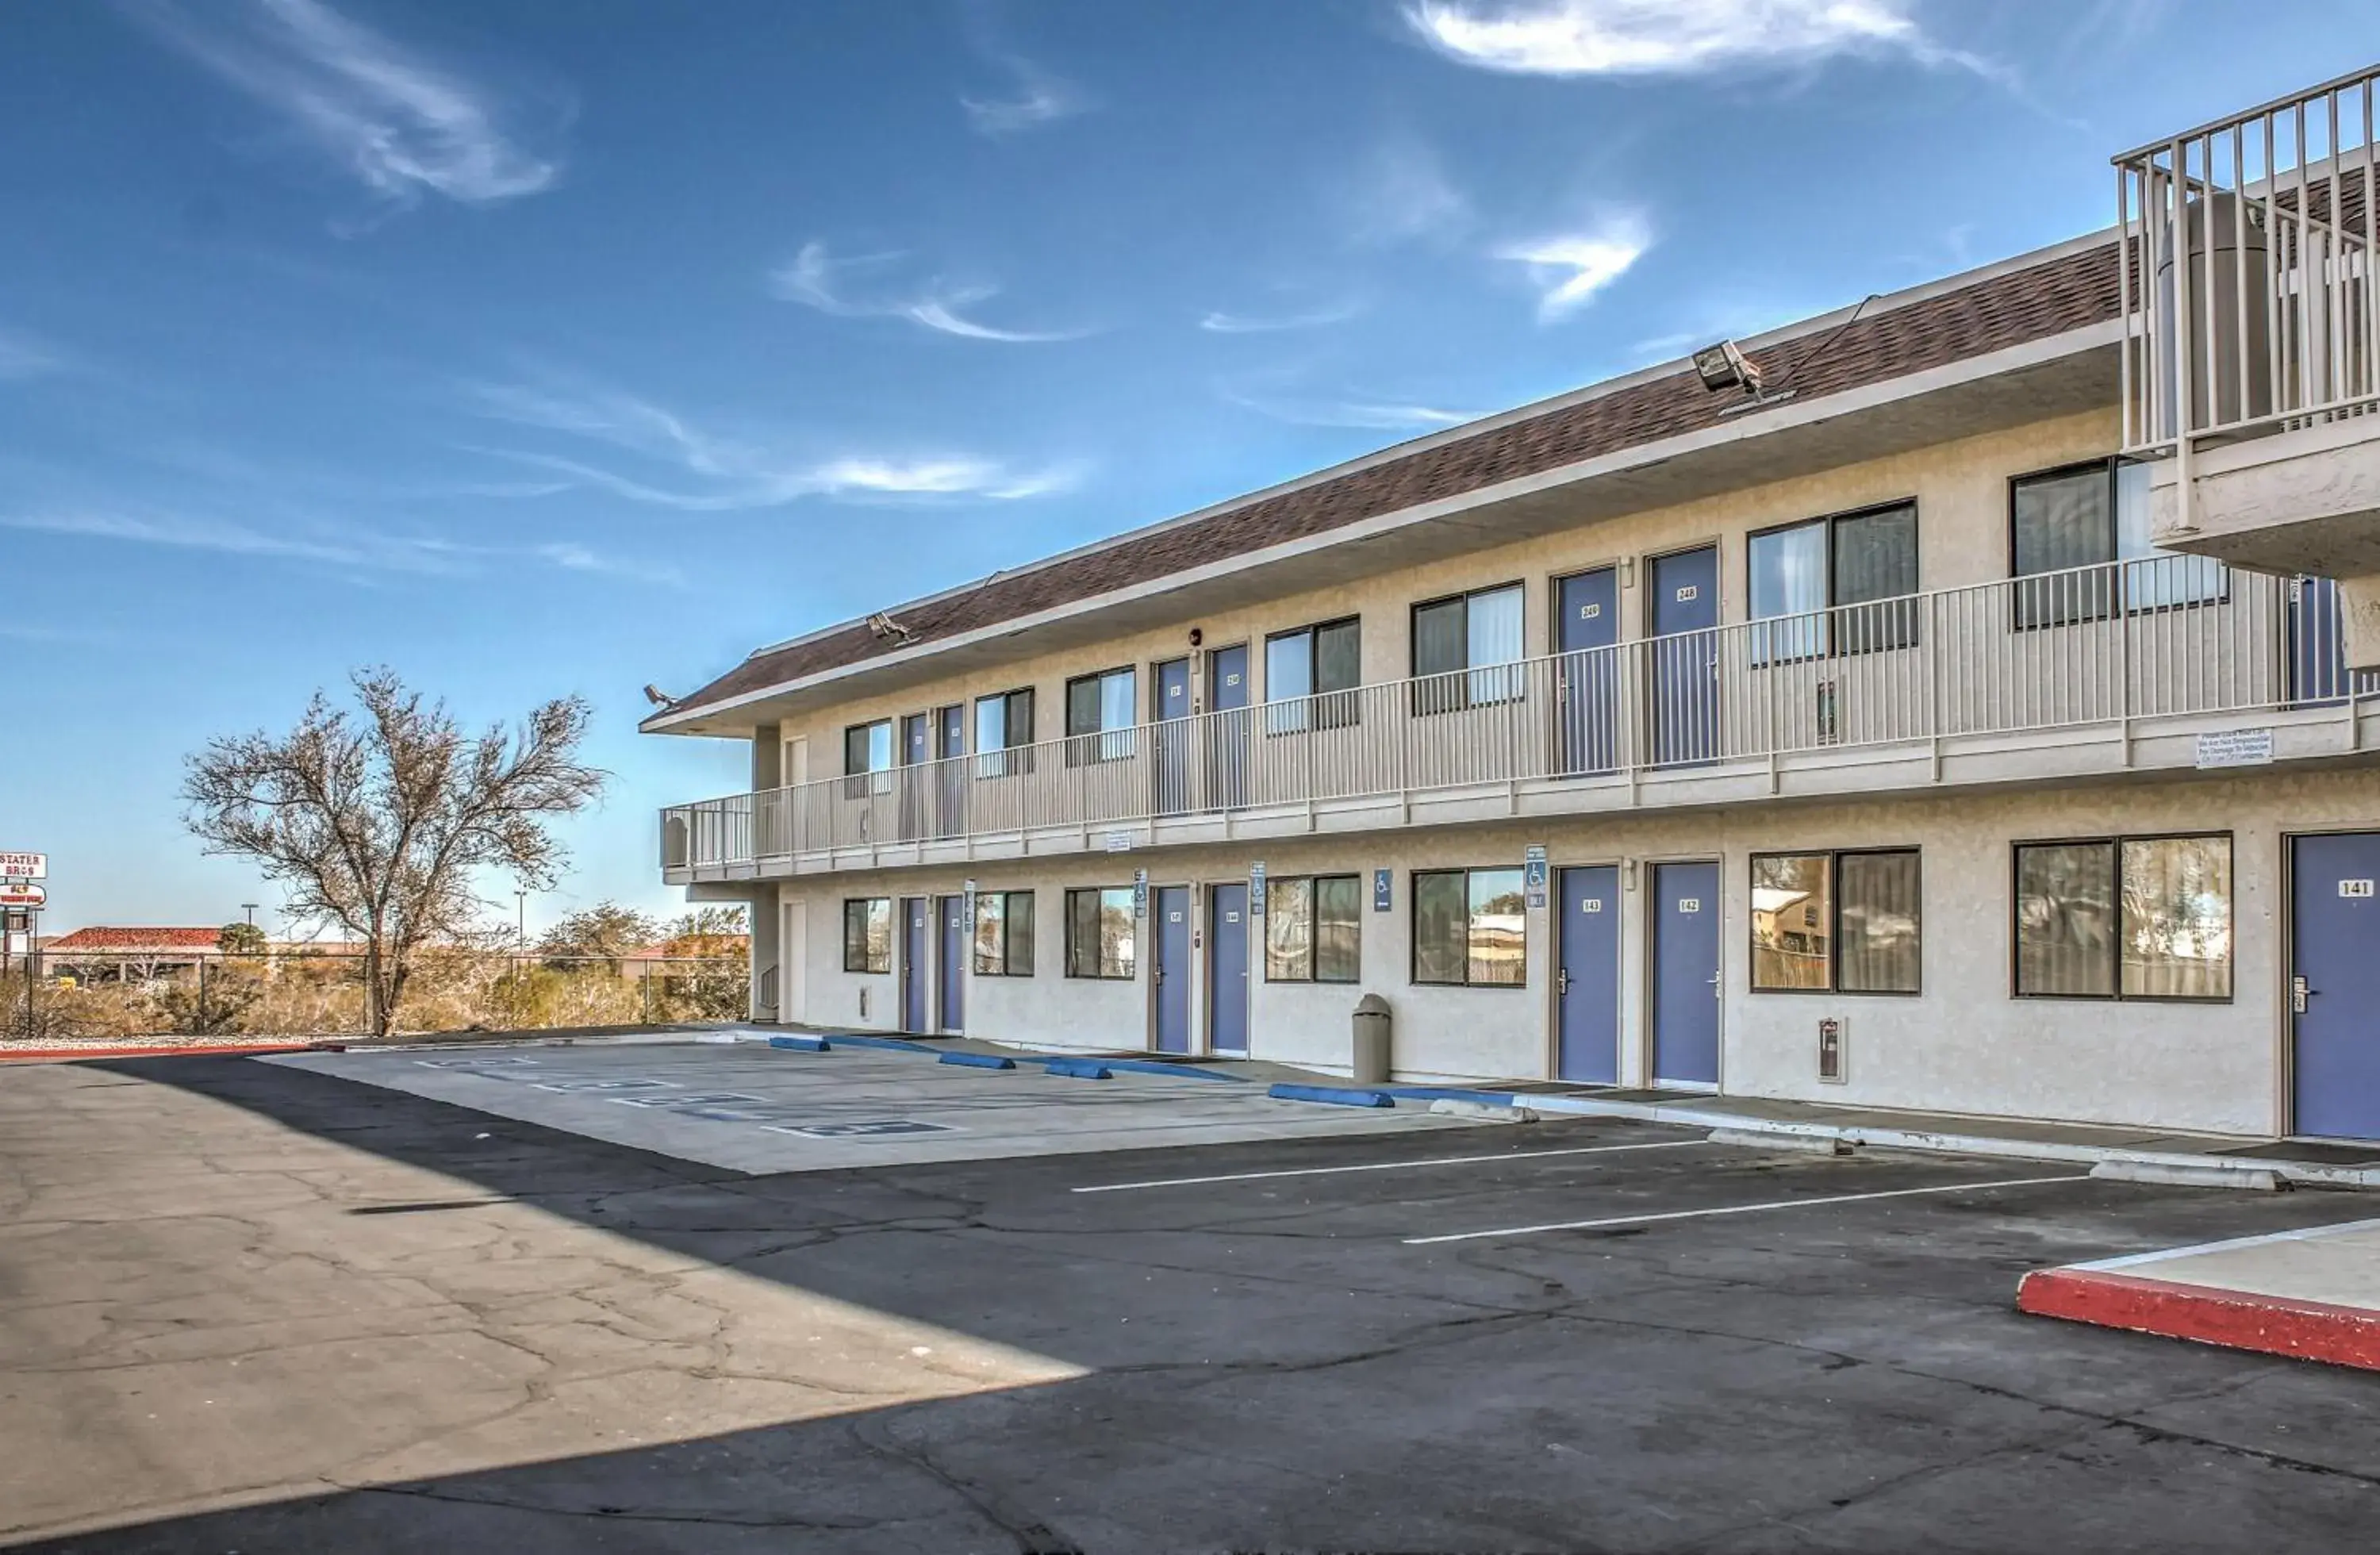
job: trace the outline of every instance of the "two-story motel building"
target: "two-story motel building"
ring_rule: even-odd
[[[2362,634],[2380,565],[2380,334],[2370,278],[2371,71],[2120,158],[2117,227],[1742,341],[1744,373],[1721,353],[1607,381],[770,648],[648,721],[649,731],[749,740],[752,792],[664,812],[663,873],[698,897],[751,902],[756,1019],[1346,1067],[1350,1008],[1367,991],[1390,1004],[1398,1076],[1531,1078],[2255,1135],[2380,1137],[2380,633]],[[2363,131],[2307,140],[2308,115],[2345,104]]]

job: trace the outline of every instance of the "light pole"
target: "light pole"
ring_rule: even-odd
[[[246,920],[249,928],[254,928],[254,915],[260,905],[253,903],[243,903],[241,906],[246,916]]]
[[[525,905],[527,892],[525,890],[516,890],[516,945],[521,951],[526,952]]]

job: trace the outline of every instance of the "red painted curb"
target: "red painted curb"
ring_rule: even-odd
[[[2025,1313],[2216,1345],[2380,1371],[2380,1311],[2086,1270],[2050,1270],[2030,1272],[2020,1283],[2017,1305]]]
[[[237,1054],[272,1054],[314,1051],[315,1044],[268,1045],[135,1046],[72,1049],[48,1052],[33,1051],[0,1052],[0,1063],[59,1063],[138,1056],[191,1056]]]

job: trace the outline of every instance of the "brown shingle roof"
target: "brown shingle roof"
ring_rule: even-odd
[[[133,951],[212,951],[217,948],[221,928],[91,926],[48,940],[45,951],[128,952]]]
[[[996,576],[973,589],[892,608],[910,635],[907,642],[878,638],[863,623],[854,623],[751,658],[669,710],[688,712],[766,688],[1157,579],[1175,572],[1718,424],[1730,399],[1705,392],[1694,372],[1686,371],[1626,387],[1133,538],[1084,554]],[[1799,401],[1871,384],[2089,326],[2117,317],[2120,303],[2115,243],[2111,240],[1857,320],[1835,335],[1792,337],[1751,354],[1774,387],[1806,356],[1791,384]]]

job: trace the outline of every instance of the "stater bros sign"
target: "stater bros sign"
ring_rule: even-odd
[[[0,851],[0,881],[39,881],[46,878],[46,856],[42,853]]]

